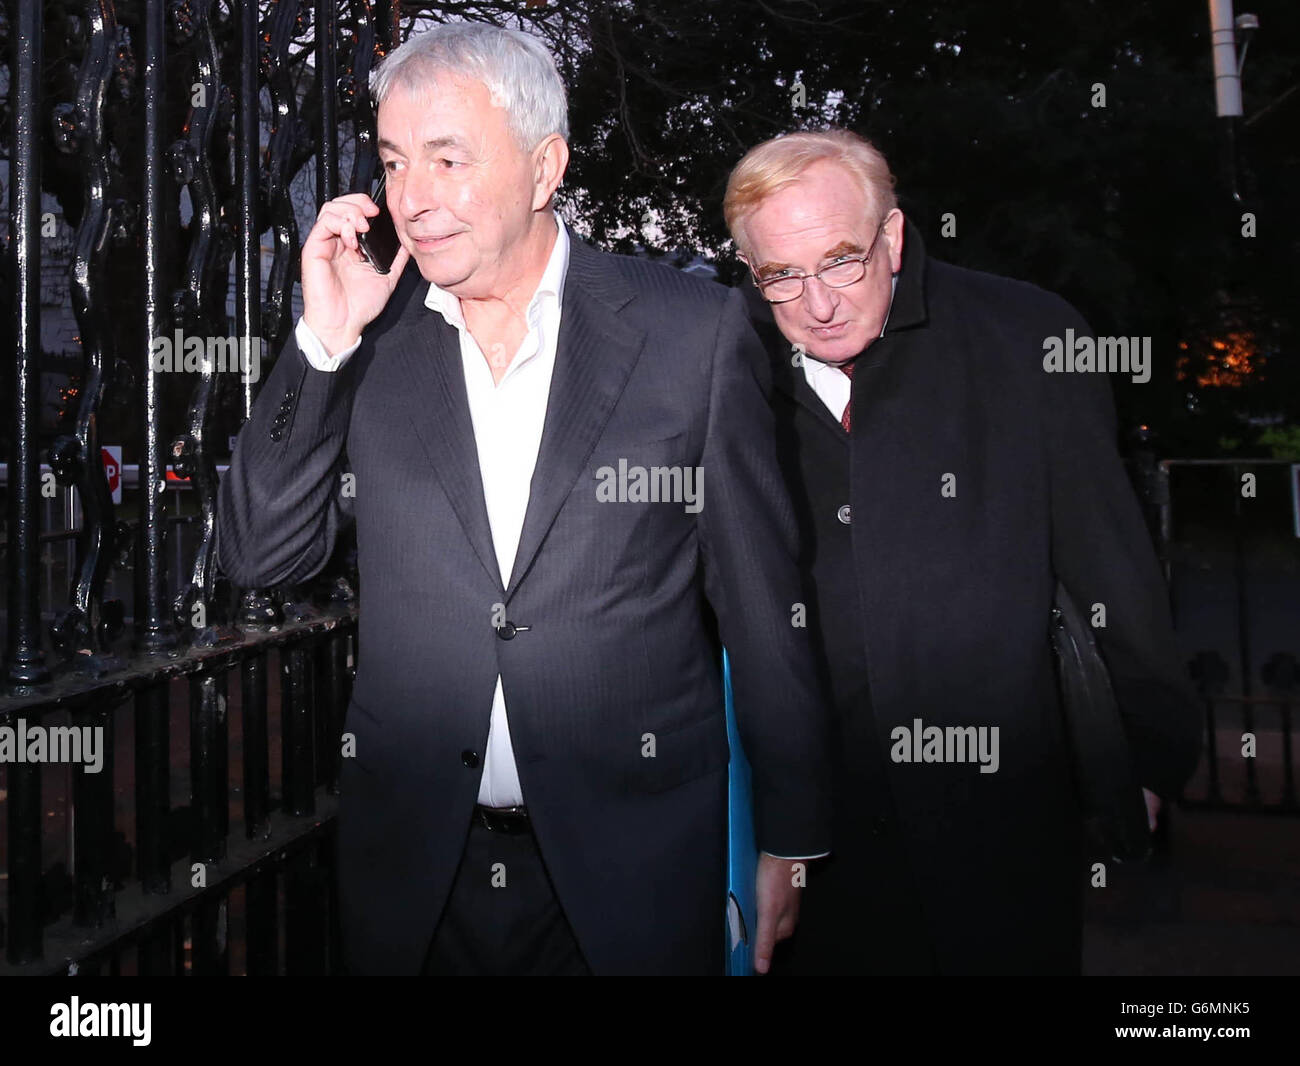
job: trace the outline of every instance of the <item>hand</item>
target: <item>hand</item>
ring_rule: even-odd
[[[806,860],[787,860],[760,853],[757,866],[756,883],[756,897],[758,916],[758,929],[754,952],[754,968],[760,975],[768,972],[775,943],[791,936],[796,926],[800,903],[801,884],[806,873]]]
[[[1156,830],[1158,817],[1162,806],[1162,802],[1159,796],[1147,789],[1143,787],[1143,795],[1147,811],[1149,830],[1154,833]]]
[[[400,247],[389,274],[379,274],[361,257],[356,234],[370,229],[368,218],[379,214],[379,207],[364,193],[352,193],[324,203],[302,249],[301,276],[305,322],[332,356],[358,341],[364,327],[379,315],[393,292],[410,257],[408,249]]]

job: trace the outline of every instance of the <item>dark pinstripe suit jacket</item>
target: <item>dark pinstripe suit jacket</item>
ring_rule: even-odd
[[[360,577],[360,659],[346,726],[356,737],[356,757],[344,760],[339,836],[345,959],[355,973],[417,973],[454,876],[478,789],[495,679],[502,675],[519,775],[545,861],[587,959],[596,973],[721,972],[727,741],[711,615],[731,655],[741,734],[754,770],[758,846],[777,855],[812,854],[829,848],[823,721],[807,632],[791,623],[798,595],[794,519],[775,455],[763,355],[738,293],[644,261],[602,253],[574,239],[544,430],[513,574],[497,574],[455,330],[422,304],[428,286],[412,265],[349,363],[333,375],[312,370],[291,339],[266,382],[221,487],[218,558],[238,586],[262,586],[303,579],[323,566],[350,507],[356,520]],[[600,469],[636,466],[699,467],[704,505],[600,501]],[[355,473],[355,500],[340,498],[341,473]]]

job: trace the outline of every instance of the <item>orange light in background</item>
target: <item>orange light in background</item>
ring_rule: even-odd
[[[1230,332],[1221,338],[1210,338],[1207,349],[1197,357],[1190,354],[1181,355],[1176,362],[1178,380],[1186,380],[1194,374],[1197,386],[1239,388],[1261,376],[1266,359],[1259,354],[1254,333],[1248,330]],[[1184,341],[1178,345],[1181,352],[1190,353],[1192,349],[1188,342]]]

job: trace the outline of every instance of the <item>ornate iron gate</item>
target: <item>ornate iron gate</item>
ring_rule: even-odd
[[[340,128],[353,127],[351,188],[365,188],[374,165],[368,71],[398,40],[398,0],[84,0],[78,4],[15,0],[10,7],[10,248],[15,327],[5,549],[7,621],[0,729],[11,745],[0,794],[6,900],[0,973],[323,973],[338,967],[332,853],[340,738],[355,654],[354,574],[343,559],[307,588],[232,590],[215,571],[214,516],[221,435],[248,416],[259,379],[245,353],[279,349],[290,331],[299,242],[290,183],[314,158],[316,206],[339,193]],[[84,364],[62,426],[52,440],[40,427],[42,241],[51,222],[42,208],[42,170],[74,161],[82,182],[68,284]],[[81,515],[66,601],[54,611],[40,604],[41,551],[60,535],[41,529],[41,504],[56,493],[74,493]],[[139,472],[133,506],[117,508],[101,458],[103,420],[114,397],[133,401],[125,444]],[[26,758],[25,737],[62,728],[101,738],[100,772]],[[52,100],[45,91],[72,57],[80,61],[72,97]],[[131,603],[105,598],[106,580],[133,568]],[[191,516],[166,515],[168,489],[180,486],[193,501]],[[59,55],[45,45],[53,18],[71,45]],[[243,354],[238,382],[212,354]],[[273,232],[274,257],[264,272],[259,236]],[[168,576],[169,537],[185,563]],[[187,766],[189,805],[174,806]],[[64,807],[65,843],[49,828]],[[187,362],[195,337],[206,357]]]

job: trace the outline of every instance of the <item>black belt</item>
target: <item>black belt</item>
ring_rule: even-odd
[[[503,808],[493,808],[476,804],[473,813],[473,822],[493,832],[514,835],[532,833],[531,822],[526,807],[522,806]]]

